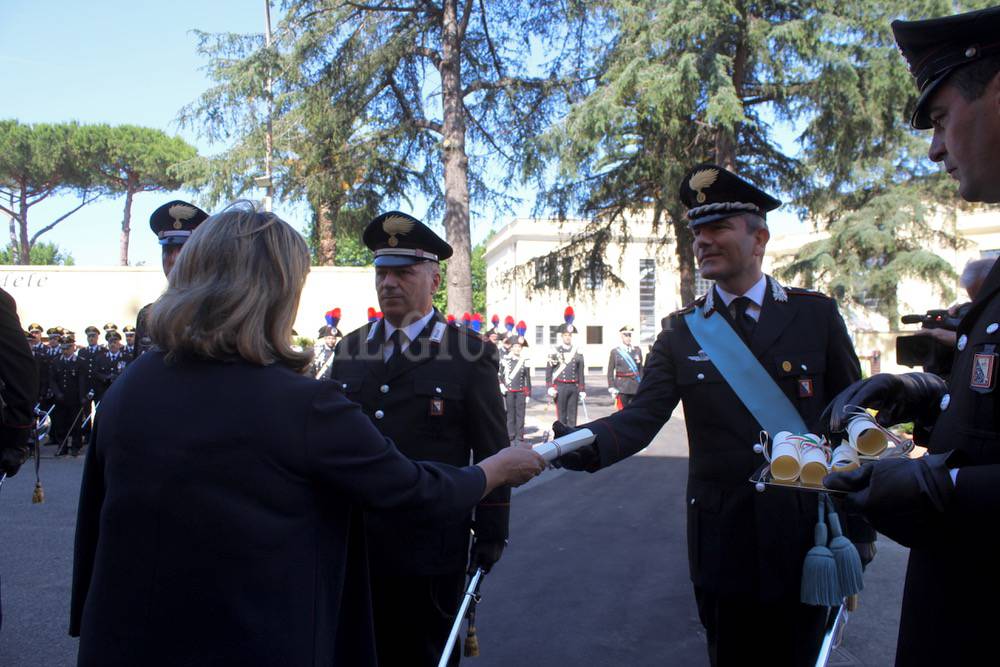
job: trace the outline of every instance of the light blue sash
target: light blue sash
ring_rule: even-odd
[[[707,319],[699,307],[684,317],[688,327],[695,339],[748,410],[772,439],[778,432],[785,431],[801,434],[809,432],[798,412],[736,332],[720,314],[714,311]]]
[[[632,373],[636,374],[637,380],[641,380],[641,376],[635,360],[630,356],[630,349],[626,348],[622,345],[615,349],[618,353],[628,365]]]

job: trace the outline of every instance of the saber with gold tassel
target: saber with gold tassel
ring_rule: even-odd
[[[476,621],[476,611],[479,598],[477,595],[472,601],[469,607],[467,615],[467,631],[463,653],[464,657],[477,657],[479,654],[479,645],[477,636]]]
[[[456,643],[460,631],[461,625],[473,600],[479,598],[478,589],[485,572],[482,568],[477,568],[471,579],[463,597],[463,600],[451,630],[445,647],[442,655],[438,663],[438,667],[447,667]]]

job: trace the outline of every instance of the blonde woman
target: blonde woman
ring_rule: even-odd
[[[233,207],[203,222],[186,243],[169,278],[169,288],[153,306],[148,325],[157,348],[137,359],[108,391],[86,461],[77,526],[70,635],[80,636],[79,665],[375,665],[362,508],[395,509],[416,521],[452,521],[466,515],[486,493],[502,485],[523,483],[543,470],[543,461],[531,450],[510,448],[471,467],[414,462],[403,456],[333,384],[303,376],[311,355],[289,347],[291,328],[310,261],[302,236],[274,215]]]

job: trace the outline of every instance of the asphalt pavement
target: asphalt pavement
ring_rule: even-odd
[[[516,491],[512,505],[510,544],[503,558],[484,581],[477,625],[481,656],[462,662],[473,667],[548,666],[707,666],[703,630],[698,620],[686,562],[684,497],[687,466],[687,442],[680,410],[643,453],[593,475],[553,469]],[[0,631],[0,665],[7,667],[75,665],[76,643],[67,633],[75,513],[84,458],[58,459],[42,458],[41,474],[47,500],[42,505],[31,504],[34,475],[31,463],[0,488],[0,575],[2,579],[3,627]],[[907,550],[880,537],[878,556],[866,573],[860,609],[851,616],[843,642],[829,665],[892,665]],[[554,415],[554,407],[542,399],[528,404],[528,440],[541,438]],[[587,398],[591,418],[609,413],[612,404],[604,389]],[[766,661],[767,637],[758,646],[747,646],[748,664]],[[545,398],[536,388],[535,399]]]

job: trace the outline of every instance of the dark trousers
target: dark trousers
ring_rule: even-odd
[[[574,383],[556,383],[555,385],[557,392],[556,400],[557,416],[557,420],[570,427],[575,427],[577,424],[577,414],[579,395],[579,391],[578,386]]]
[[[748,657],[757,654],[766,659],[766,663],[775,667],[814,667],[818,654],[830,608],[806,605],[795,601],[764,603],[751,596],[719,595],[695,586],[695,593],[700,619],[706,630],[710,662],[713,667],[748,664]]]
[[[70,448],[77,452],[82,446],[82,437],[81,424],[86,415],[81,413],[81,406],[76,403],[56,403],[51,415],[52,422],[50,444],[61,445],[65,439]]]
[[[370,578],[378,663],[379,667],[436,667],[441,657],[452,625],[459,609],[466,582],[466,572],[426,576],[384,576],[373,573]],[[460,638],[448,664],[451,667],[458,666],[462,647]]]
[[[523,440],[524,436],[525,415],[527,398],[526,394],[522,392],[509,391],[504,395],[504,400],[506,412],[506,420],[508,439],[512,441],[515,440]]]

